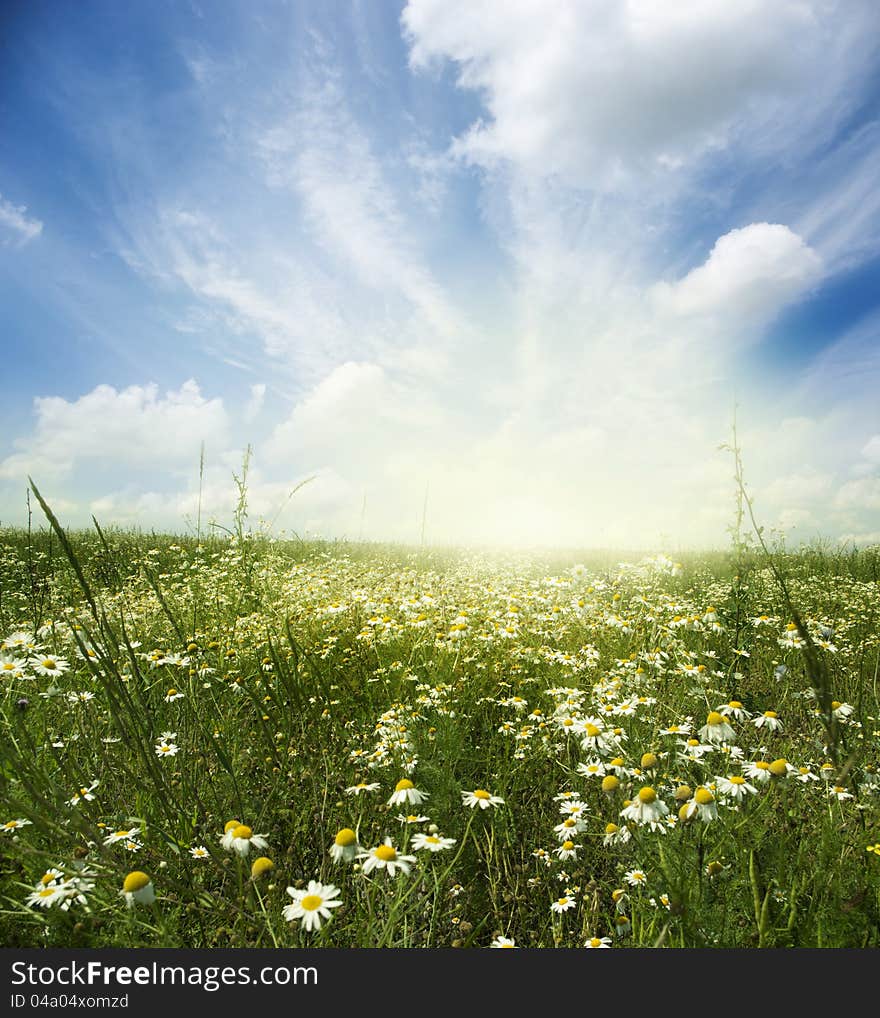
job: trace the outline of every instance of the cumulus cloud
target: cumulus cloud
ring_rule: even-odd
[[[856,479],[843,484],[836,493],[834,500],[835,506],[841,509],[852,510],[880,510],[880,476],[871,476]]]
[[[611,5],[601,0],[510,0],[501,17],[494,0],[410,0],[401,17],[414,70],[451,60],[458,68],[458,84],[479,93],[490,115],[458,138],[453,148],[463,158],[487,166],[511,161],[537,175],[555,175],[594,187],[608,187],[635,172],[657,168],[676,169],[736,139],[753,147],[780,151],[816,123],[828,130],[829,109],[850,77],[863,73],[870,51],[872,7],[862,3],[840,4],[782,0],[769,6],[756,0],[733,4],[720,0],[666,4],[643,0]],[[809,109],[799,107],[797,119],[779,115],[808,86],[812,101]],[[847,66],[838,57],[844,40],[852,59]]]
[[[56,396],[35,398],[36,427],[31,435],[16,442],[19,450],[0,462],[0,478],[18,480],[31,473],[34,479],[68,477],[83,461],[94,461],[125,469],[131,466],[174,466],[197,463],[202,442],[215,443],[219,446],[227,444],[227,414],[220,399],[204,399],[196,381],[190,379],[177,390],[170,390],[161,396],[156,385],[135,385],[119,390],[107,385],[102,385],[72,402]]]
[[[15,244],[20,246],[40,235],[44,225],[40,220],[27,216],[27,206],[17,206],[5,199],[0,193],[0,240],[4,245]]]
[[[707,260],[676,282],[656,284],[652,292],[658,307],[679,316],[717,316],[727,322],[763,322],[774,316],[783,306],[804,293],[822,274],[822,260],[800,237],[782,224],[756,223],[729,232],[717,240]]]
[[[816,502],[825,499],[832,490],[834,483],[834,475],[813,470],[788,474],[778,477],[762,489],[762,498],[771,505],[789,505],[793,503]]]
[[[393,379],[386,370],[374,363],[348,361],[336,368],[296,403],[288,417],[276,427],[265,448],[268,457],[277,462],[300,462],[308,471],[328,461],[361,477],[371,473],[387,473],[401,457],[408,462],[411,455],[417,458],[421,446],[423,457],[436,431],[451,422],[450,410],[437,407],[431,392]]]
[[[171,297],[180,337],[203,344],[216,361],[253,371],[253,383],[231,413],[192,382],[163,395],[154,386],[100,387],[77,400],[38,399],[35,428],[0,465],[0,478],[59,476],[102,521],[179,523],[199,511],[228,519],[236,503],[231,474],[240,464],[238,420],[257,441],[248,479],[251,515],[330,535],[419,540],[426,491],[429,541],[658,547],[722,544],[734,510],[732,463],[718,445],[728,436],[740,355],[785,306],[806,297],[878,218],[871,190],[876,133],[839,149],[855,159],[845,182],[839,160],[807,172],[822,193],[806,208],[772,199],[755,212],[727,194],[783,159],[805,165],[850,109],[848,86],[864,71],[870,3],[803,0],[610,4],[591,0],[511,0],[501,15],[494,0],[410,0],[402,15],[412,68],[425,78],[406,87],[383,68],[380,92],[353,95],[354,69],[314,33],[279,74],[268,97],[247,90],[248,77],[210,52],[187,53],[196,103],[206,123],[220,123],[229,161],[174,180],[148,179],[138,193],[154,195],[116,208],[114,245],[144,282]],[[761,523],[871,534],[880,450],[876,412],[877,318],[817,357],[805,379],[794,370],[770,401],[756,396],[739,417],[748,478]],[[455,125],[445,136],[422,122],[431,70],[451,66],[460,88],[473,93],[459,106],[439,78],[437,102]],[[393,86],[412,95],[381,125]],[[461,278],[485,253],[485,287]],[[196,467],[202,439],[211,454],[199,486]],[[485,106],[481,119],[460,120],[476,96]],[[122,140],[115,149],[137,167],[141,156]],[[234,210],[217,196],[242,195]],[[317,478],[287,500],[299,480]]]

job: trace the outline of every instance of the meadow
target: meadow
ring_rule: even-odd
[[[0,530],[0,674],[2,678],[0,935],[5,946],[680,948],[880,947],[880,624],[880,549],[810,545],[791,550],[738,540],[729,552],[671,555],[644,552],[497,552],[297,539],[239,527],[183,536],[110,529],[66,530],[49,514],[46,525]]]

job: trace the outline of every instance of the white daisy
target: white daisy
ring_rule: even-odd
[[[148,875],[141,871],[133,871],[126,876],[121,893],[125,900],[128,908],[133,908],[136,903],[151,905],[156,899],[154,887]]]
[[[329,847],[329,853],[333,862],[352,862],[362,850],[358,843],[355,831],[349,828],[342,828],[335,836],[333,844]]]
[[[753,719],[752,723],[757,729],[765,728],[771,731],[777,731],[782,728],[782,724],[776,712],[768,710]]]
[[[669,808],[657,795],[656,791],[651,786],[645,786],[640,789],[635,799],[621,811],[621,816],[628,820],[634,820],[638,825],[656,824],[669,813]]]
[[[367,783],[361,782],[361,783],[345,788],[345,794],[352,796],[357,796],[364,793],[370,792],[374,792],[379,789],[381,783],[377,782]]]
[[[388,806],[409,804],[419,806],[430,794],[418,790],[410,779],[404,778],[396,784],[394,792],[388,800]]]
[[[390,838],[385,838],[382,844],[368,851],[360,852],[356,858],[363,860],[362,867],[364,873],[368,874],[375,869],[383,869],[387,872],[389,877],[394,877],[399,870],[405,874],[409,874],[412,865],[416,860],[414,856],[400,855],[393,846]]]
[[[717,711],[711,711],[707,716],[706,725],[699,730],[699,737],[702,742],[716,746],[726,742],[732,742],[735,738],[735,733],[722,714]]]
[[[256,835],[249,826],[231,820],[226,826],[224,833],[220,840],[223,848],[228,851],[233,852],[243,857],[247,856],[252,848],[261,850],[268,849],[268,842],[265,835]]]
[[[732,775],[728,777],[718,777],[715,782],[718,792],[727,799],[731,799],[737,802],[743,801],[749,795],[757,794],[757,788],[740,775]]]
[[[111,845],[121,841],[125,841],[135,838],[140,832],[140,827],[134,827],[130,829],[116,831],[112,833],[104,839],[104,845]]]
[[[569,894],[565,894],[551,903],[550,907],[551,911],[557,914],[561,914],[575,907],[576,903],[575,897]]]
[[[5,833],[10,833],[23,827],[32,824],[32,821],[24,818],[18,818],[6,822],[0,825],[0,832]]]
[[[444,837],[437,834],[426,834],[422,832],[417,832],[412,839],[412,846],[415,851],[424,850],[432,852],[437,852],[450,849],[456,844],[457,839]]]
[[[299,919],[304,929],[310,932],[321,930],[322,920],[330,920],[332,916],[331,910],[342,905],[339,888],[332,884],[323,884],[314,880],[310,880],[306,889],[302,890],[287,886],[287,893],[294,899],[292,904],[285,906],[282,910],[285,919],[290,922]]]
[[[473,791],[462,791],[461,794],[463,804],[471,808],[479,807],[481,809],[486,809],[492,807],[497,807],[504,804],[505,800],[483,789],[477,789]]]

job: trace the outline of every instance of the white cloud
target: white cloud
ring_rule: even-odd
[[[271,460],[302,463],[304,470],[312,470],[319,464],[330,462],[347,471],[354,471],[359,476],[389,472],[400,457],[416,456],[419,445],[431,439],[432,429],[449,423],[450,413],[436,408],[431,393],[393,380],[382,367],[374,363],[349,361],[334,369],[296,404],[288,418],[277,426],[264,451]]]
[[[179,388],[161,396],[156,385],[130,386],[119,391],[108,385],[101,385],[73,402],[56,396],[35,398],[36,426],[31,436],[15,442],[20,450],[0,462],[0,478],[19,480],[30,474],[38,484],[43,477],[57,478],[71,476],[84,461],[95,461],[124,471],[131,467],[197,465],[202,441],[220,446],[226,445],[228,420],[221,399],[204,399],[196,382],[190,379]]]
[[[731,231],[718,239],[706,261],[674,284],[660,283],[653,288],[652,294],[659,308],[680,316],[720,316],[726,323],[765,322],[783,306],[802,294],[820,278],[823,263],[818,255],[787,227],[781,224],[755,223]]]
[[[112,153],[132,170],[129,201],[115,201],[115,250],[171,304],[181,340],[200,344],[217,362],[253,372],[249,396],[228,405],[257,442],[249,480],[252,516],[273,518],[298,480],[317,474],[283,511],[293,529],[355,536],[365,495],[364,537],[418,540],[426,485],[428,540],[498,543],[666,546],[721,545],[735,505],[731,458],[717,447],[727,437],[744,350],[784,306],[805,296],[875,222],[869,175],[874,136],[843,147],[855,160],[846,182],[839,162],[810,172],[803,168],[850,107],[847,88],[864,67],[865,4],[853,0],[845,24],[832,28],[839,4],[803,0],[608,4],[586,0],[510,1],[411,0],[403,15],[414,68],[452,60],[462,84],[485,102],[485,117],[455,138],[438,138],[434,102],[453,120],[462,109],[419,81],[412,89],[376,63],[377,91],[354,95],[351,58],[311,34],[259,97],[241,64],[192,49],[186,54],[194,85],[188,98],[218,131],[226,157],[169,183],[120,132]],[[232,425],[223,402],[180,389],[189,418],[151,386],[118,391],[103,386],[79,400],[39,400],[36,428],[0,466],[0,477],[18,478],[26,468],[68,477],[71,490],[102,519],[177,524],[198,509],[227,521],[234,507]],[[743,410],[739,423],[759,521],[804,529],[819,520],[847,533],[870,533],[879,422],[869,395],[878,364],[875,321],[817,359],[811,374]],[[781,160],[800,165],[798,180],[814,174],[830,204],[770,201],[752,214],[714,185],[732,189]],[[201,437],[210,450],[200,494],[196,475]],[[485,254],[476,282],[451,288]],[[377,126],[389,108],[400,119]]]
[[[813,503],[826,499],[834,485],[834,476],[828,473],[823,473],[814,469],[802,472],[787,474],[776,479],[761,489],[761,499],[771,505],[792,507],[799,504],[803,509],[803,503]]]
[[[844,271],[876,255],[880,247],[880,190],[876,185],[876,170],[880,157],[880,122],[874,120],[807,167],[804,177],[808,195],[793,224],[798,233],[817,249],[833,271]],[[783,192],[779,197],[779,204],[786,204],[786,196]]]
[[[837,492],[834,499],[834,503],[837,508],[845,510],[880,510],[880,476],[871,476],[850,481],[842,485]]]
[[[350,348],[352,331],[344,286],[338,279],[293,249],[255,241],[248,231],[230,234],[219,221],[203,213],[168,204],[149,216],[138,210],[124,210],[126,240],[121,252],[134,270],[164,286],[183,285],[200,304],[187,310],[175,327],[185,334],[205,336],[213,352],[232,363],[251,369],[263,354],[287,373],[295,373],[309,383],[346,355]],[[255,334],[260,342],[255,350],[249,338]]]
[[[325,67],[320,82],[308,78],[298,92],[298,109],[292,117],[265,130],[258,138],[258,149],[266,166],[270,181],[291,187],[302,202],[304,216],[313,234],[326,251],[352,271],[357,282],[373,291],[404,298],[417,312],[423,324],[439,337],[453,335],[462,323],[426,264],[419,249],[418,232],[408,221],[368,137],[351,114],[336,74]]]
[[[262,410],[264,403],[267,386],[263,383],[257,383],[250,386],[250,391],[251,395],[245,408],[243,416],[246,422],[251,422],[257,418]]]
[[[6,237],[0,232],[0,239],[5,246],[14,243],[20,246],[40,235],[44,226],[40,220],[27,216],[27,206],[17,206],[0,196],[0,231],[6,230]]]
[[[490,115],[456,140],[455,151],[464,158],[489,167],[510,161],[538,176],[555,175],[593,188],[611,186],[632,173],[681,167],[735,139],[752,147],[784,152],[796,136],[812,144],[830,128],[831,110],[848,81],[864,72],[871,49],[872,4],[779,0],[771,5],[759,1],[695,0],[666,5],[649,0],[610,5],[602,0],[509,0],[501,14],[494,0],[410,0],[401,17],[414,70],[448,59],[458,66],[460,86],[478,91]],[[809,93],[810,105],[800,105],[802,94]]]
[[[880,530],[852,532],[842,534],[838,539],[838,543],[842,545],[859,545],[863,546],[876,545],[880,545]]]
[[[875,434],[870,438],[861,451],[861,455],[870,462],[880,464],[880,434]]]

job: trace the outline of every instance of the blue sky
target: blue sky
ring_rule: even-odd
[[[730,456],[720,451],[736,410],[747,476],[761,522],[796,541],[820,535],[863,543],[880,541],[880,198],[875,181],[880,145],[880,28],[871,2],[617,3],[575,0],[495,2],[100,3],[7,3],[0,33],[0,341],[13,368],[0,409],[0,520],[21,522],[29,473],[65,521],[185,529],[199,506],[199,449],[205,448],[202,513],[228,523],[242,451],[252,444],[251,511],[279,528],[335,536],[418,540],[427,487],[429,540],[491,543],[680,547],[724,544],[733,506]]]

